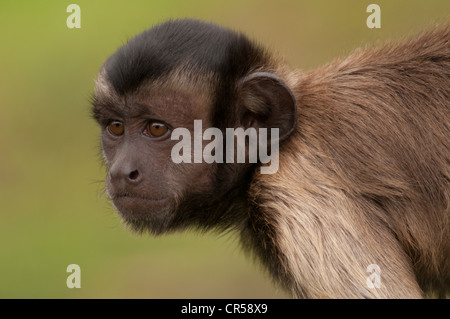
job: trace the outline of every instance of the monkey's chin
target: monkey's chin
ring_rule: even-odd
[[[152,199],[139,197],[121,196],[122,197],[117,197],[112,200],[114,208],[116,208],[124,223],[134,231],[141,233],[148,231],[149,232],[156,235],[165,231],[173,218],[173,209],[170,204],[170,198],[164,198]]]

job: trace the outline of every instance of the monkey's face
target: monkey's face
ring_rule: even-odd
[[[205,107],[207,99],[203,93],[183,90],[179,84],[178,91],[153,83],[145,86],[131,96],[121,97],[114,96],[111,90],[105,90],[105,86],[97,89],[97,95],[103,95],[103,106],[99,114],[99,122],[102,128],[102,147],[104,158],[108,171],[106,178],[106,186],[107,194],[125,222],[138,231],[149,230],[155,234],[167,230],[178,211],[182,210],[185,199],[208,190],[212,180],[214,166],[204,163],[188,163],[174,164],[171,150],[178,141],[171,139],[171,134],[175,128],[184,128],[192,132],[194,128],[194,120],[202,120],[205,126],[209,124],[209,113]],[[97,83],[105,83],[101,78]]]

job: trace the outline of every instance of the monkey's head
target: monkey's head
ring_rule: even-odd
[[[223,141],[216,135],[217,143],[214,152],[222,152],[224,159],[230,151],[225,148],[225,128],[279,128],[279,140],[285,140],[294,129],[296,116],[296,104],[290,89],[275,73],[277,66],[266,52],[243,35],[208,23],[188,19],[165,22],[136,36],[114,53],[104,64],[98,76],[93,101],[93,116],[102,128],[101,141],[104,160],[107,167],[106,188],[108,195],[126,223],[138,231],[148,230],[156,234],[188,226],[208,227],[213,226],[228,227],[245,215],[246,191],[257,163],[223,163],[219,161],[208,163],[201,159],[203,147],[210,142],[194,131],[194,120],[201,120],[203,130],[214,127],[223,131]],[[192,153],[192,160],[179,163],[173,161],[173,149],[179,141],[171,139],[172,132],[180,128],[187,129],[192,139],[193,148],[182,151]],[[195,152],[200,146],[200,160]],[[248,144],[245,151],[248,156]]]

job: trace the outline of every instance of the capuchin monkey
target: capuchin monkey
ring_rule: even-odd
[[[296,298],[419,298],[427,296],[447,297],[450,282],[450,26],[442,26],[400,43],[353,52],[347,57],[306,73],[290,69],[266,50],[240,33],[212,24],[190,19],[167,21],[139,34],[117,50],[103,65],[96,81],[92,112],[101,129],[101,147],[107,168],[106,191],[125,224],[137,232],[149,232],[155,235],[191,228],[203,230],[234,230],[239,233],[243,246],[260,258],[274,279]],[[271,160],[261,156],[251,162],[255,143],[267,140]],[[244,143],[232,143],[239,135],[231,129],[244,130]],[[276,164],[270,173],[263,172],[272,162]],[[244,161],[236,161],[239,152],[245,156]]]

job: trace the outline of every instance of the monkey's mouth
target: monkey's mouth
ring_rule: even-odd
[[[123,192],[125,193],[117,193],[110,197],[114,204],[121,213],[136,215],[145,214],[151,213],[164,206],[168,200],[168,197],[159,196],[155,196],[151,197],[138,194]]]
[[[122,199],[133,199],[149,201],[159,201],[164,200],[168,197],[159,196],[151,197],[144,196],[137,194],[136,194],[124,192],[122,193],[118,193],[113,195],[112,198],[113,200]]]

